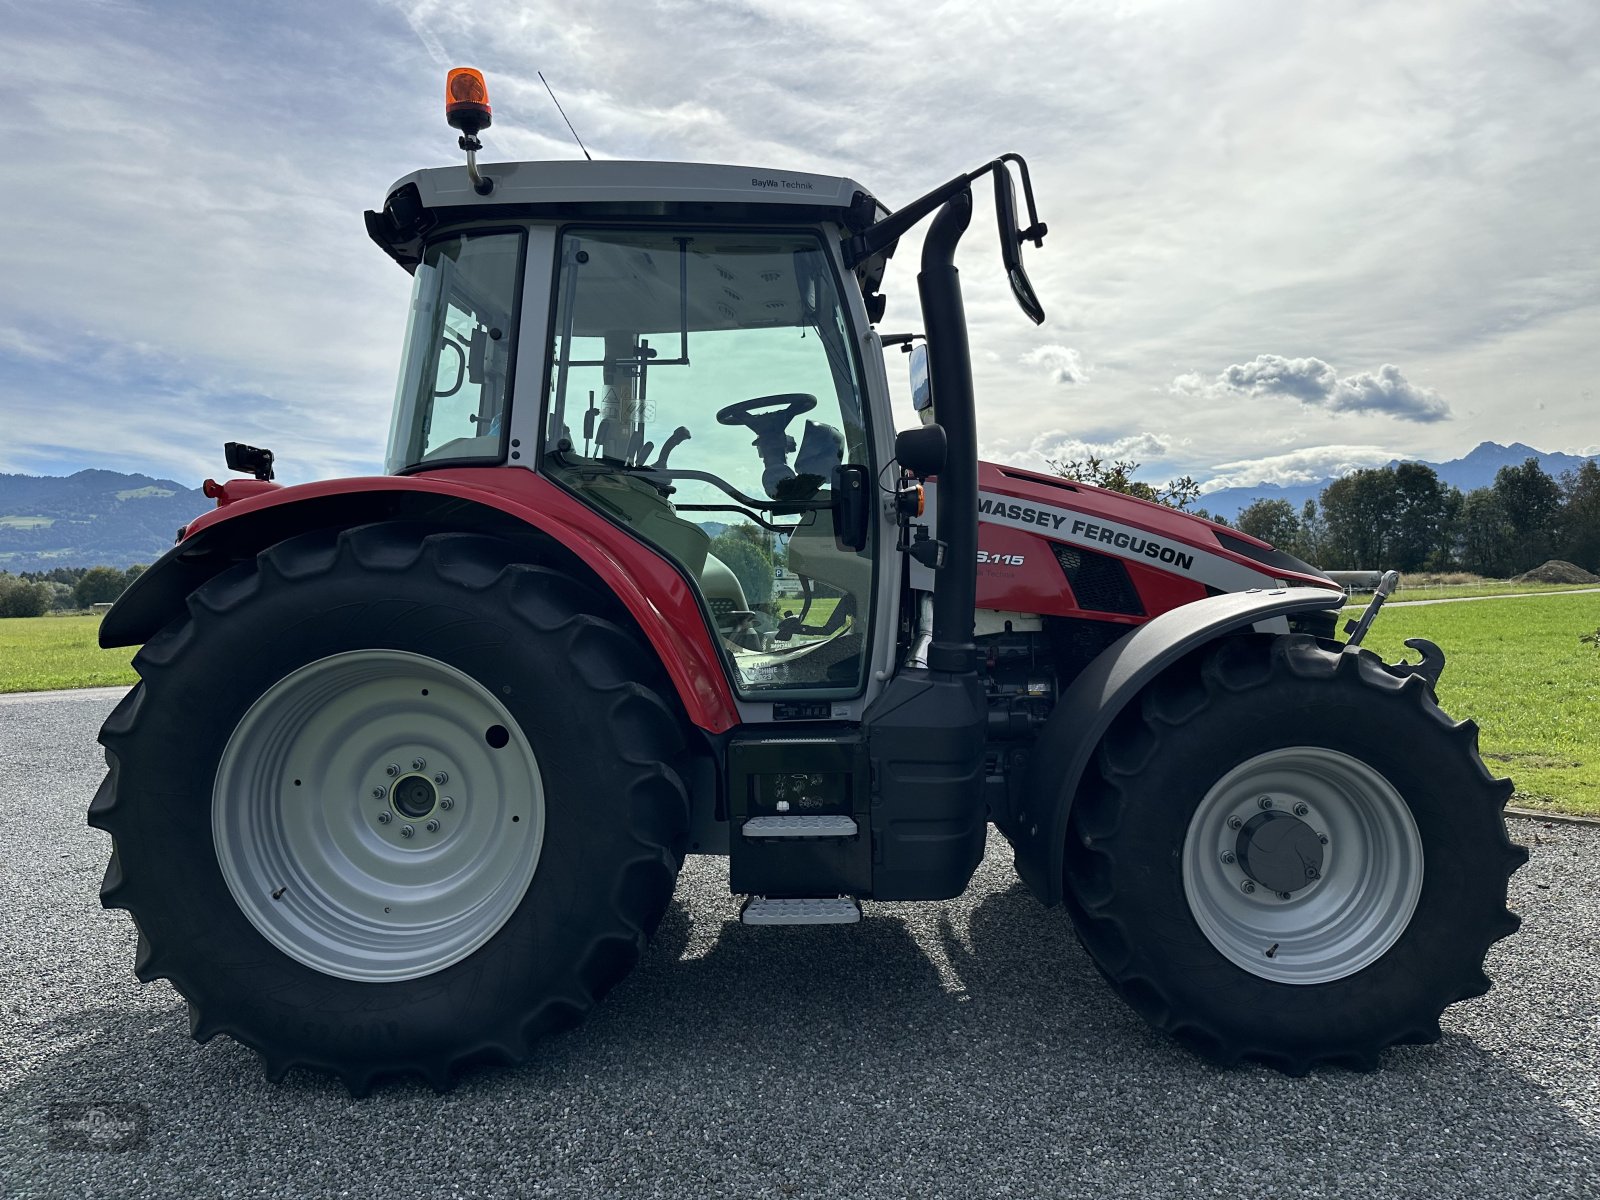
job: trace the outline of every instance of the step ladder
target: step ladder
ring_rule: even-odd
[[[852,924],[861,921],[862,913],[859,901],[847,896],[792,898],[775,898],[757,895],[747,898],[739,913],[742,924],[763,926],[780,925],[819,925]]]
[[[855,837],[859,831],[857,821],[849,815],[790,815],[780,814],[753,817],[744,821],[741,827],[742,836],[747,839],[826,839]]]

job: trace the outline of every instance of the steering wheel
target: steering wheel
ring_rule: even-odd
[[[729,405],[718,410],[715,415],[718,423],[731,426],[744,425],[759,433],[781,432],[794,417],[814,409],[818,402],[814,395],[799,393],[788,393],[760,397]],[[779,409],[773,412],[759,412],[755,410],[768,408]]]
[[[760,397],[726,406],[715,413],[718,423],[731,426],[744,425],[756,434],[753,444],[764,466],[762,484],[768,495],[776,498],[783,481],[794,478],[794,471],[787,465],[787,456],[797,448],[794,439],[786,434],[786,428],[793,418],[816,407],[818,402],[814,394],[786,393]]]

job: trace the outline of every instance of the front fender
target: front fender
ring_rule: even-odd
[[[101,622],[99,640],[106,647],[141,644],[184,611],[189,594],[210,578],[282,540],[314,529],[345,528],[376,521],[415,521],[447,530],[475,530],[538,543],[537,549],[587,576],[589,583],[618,600],[657,653],[694,725],[720,734],[738,722],[735,702],[694,586],[674,564],[549,481],[521,468],[481,468],[414,475],[342,479],[267,490],[209,512],[189,525],[187,535],[133,582]]]
[[[1018,810],[993,818],[1014,846],[1018,875],[1047,906],[1060,902],[1068,817],[1082,776],[1096,748],[1117,715],[1169,664],[1211,640],[1252,627],[1270,630],[1290,613],[1338,607],[1344,593],[1321,588],[1299,587],[1266,591],[1248,591],[1208,597],[1160,614],[1103,652],[1067,688],[1042,730],[1029,763]]]

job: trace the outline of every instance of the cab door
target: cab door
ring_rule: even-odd
[[[857,531],[839,528],[840,487],[870,490],[852,498],[868,505],[875,474],[858,337],[825,244],[817,231],[568,227],[558,234],[555,308],[549,354],[543,470],[608,518],[624,525],[677,563],[698,588],[736,694],[743,700],[823,701],[858,696],[865,690],[871,653],[879,521],[869,517]]]

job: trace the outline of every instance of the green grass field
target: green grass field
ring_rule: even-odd
[[[1471,718],[1480,725],[1480,749],[1493,772],[1513,778],[1519,792],[1512,803],[1529,808],[1600,816],[1600,653],[1578,639],[1600,626],[1600,593],[1389,609],[1380,614],[1364,644],[1390,661],[1418,655],[1402,646],[1406,637],[1424,637],[1440,645],[1449,660],[1438,688],[1441,707],[1456,719]]]
[[[0,693],[112,685],[133,683],[136,677],[129,663],[135,648],[101,650],[96,641],[100,617],[77,616],[0,619]]]
[[[1406,637],[1425,637],[1441,645],[1449,661],[1439,688],[1441,705],[1455,718],[1473,718],[1481,727],[1480,746],[1493,771],[1512,777],[1519,791],[1514,803],[1531,808],[1600,816],[1600,651],[1579,642],[1580,635],[1600,628],[1600,593],[1391,609],[1379,616],[1365,644],[1391,661],[1413,654],[1402,646]],[[98,617],[80,616],[0,620],[0,693],[132,683],[131,649],[102,650],[95,644]],[[816,604],[807,619],[825,620],[824,601]]]
[[[1578,591],[1600,585],[1553,584],[1532,582],[1522,583],[1511,581],[1487,581],[1472,584],[1421,585],[1407,588],[1403,583],[1390,599],[1395,602],[1486,596],[1493,596]],[[1359,603],[1364,602],[1366,595],[1358,595],[1353,599]]]

